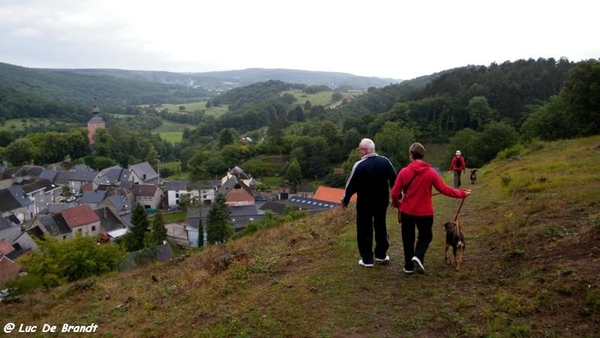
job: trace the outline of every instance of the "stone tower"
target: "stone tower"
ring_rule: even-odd
[[[87,124],[88,132],[88,136],[90,145],[93,145],[94,143],[93,137],[97,129],[100,129],[105,128],[105,123],[103,119],[100,115],[100,111],[96,103],[96,98],[94,98],[92,111],[91,109],[92,116],[88,122]]]

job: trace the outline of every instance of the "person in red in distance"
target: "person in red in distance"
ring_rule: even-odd
[[[464,158],[461,154],[461,150],[457,150],[454,157],[453,157],[451,161],[450,170],[453,171],[454,175],[454,188],[459,188],[461,185],[461,170],[464,174],[466,170],[466,163]]]
[[[470,195],[471,190],[458,190],[446,185],[436,170],[429,164],[423,161],[425,154],[425,148],[419,143],[413,143],[409,149],[409,155],[410,161],[409,165],[401,169],[397,176],[391,192],[392,207],[399,209],[405,262],[403,271],[408,274],[412,274],[415,266],[421,274],[425,272],[424,264],[426,252],[433,237],[432,229],[434,217],[434,210],[432,200],[432,187],[444,195],[455,198],[465,198]],[[418,237],[415,247],[415,227],[418,232]]]

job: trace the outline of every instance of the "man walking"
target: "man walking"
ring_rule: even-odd
[[[389,241],[387,232],[386,219],[387,208],[389,204],[389,192],[396,179],[396,170],[388,159],[375,153],[375,144],[371,139],[365,138],[359,143],[358,150],[362,158],[355,163],[349,176],[341,202],[343,208],[347,208],[349,202],[353,194],[357,193],[357,218],[356,222],[357,230],[357,241],[360,258],[359,265],[365,267],[373,267],[374,263],[384,264],[389,262],[387,251],[389,247]],[[373,231],[375,235],[375,249],[373,252]]]

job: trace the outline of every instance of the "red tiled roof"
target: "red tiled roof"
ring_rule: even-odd
[[[315,193],[312,198],[318,200],[326,201],[334,203],[341,203],[341,200],[344,194],[344,189],[327,187],[325,186],[320,186]],[[355,193],[351,198],[350,202],[356,202],[357,197]]]
[[[8,255],[10,253],[15,250],[13,246],[5,240],[3,239],[1,240],[0,241],[0,254]]]
[[[97,215],[90,206],[86,204],[61,211],[62,216],[67,224],[71,229],[88,224],[100,221]]]

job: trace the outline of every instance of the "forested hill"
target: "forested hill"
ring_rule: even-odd
[[[539,58],[494,64],[487,66],[468,66],[452,69],[424,79],[418,79],[380,88],[369,90],[368,95],[361,96],[336,111],[335,118],[346,120],[356,126],[366,126],[374,121],[369,131],[377,130],[387,121],[396,121],[405,124],[414,124],[420,127],[419,139],[446,139],[456,132],[466,128],[479,129],[489,121],[504,121],[518,130],[530,114],[546,102],[551,96],[559,94],[576,64],[565,59],[556,60]],[[358,131],[366,131],[364,127]]]
[[[308,85],[325,85],[333,90],[354,89],[367,89],[371,87],[378,88],[403,81],[399,79],[360,76],[346,73],[282,69],[251,68],[242,70],[218,71],[195,73],[179,73],[169,72],[104,69],[75,69],[66,71],[89,75],[107,75],[124,78],[196,87],[223,92],[233,88],[246,86],[254,83],[275,80],[290,83],[298,83]]]
[[[131,105],[172,102],[183,102],[191,100],[207,99],[215,94],[203,89],[176,85],[163,84],[144,80],[128,79],[105,75],[88,75],[66,70],[37,69],[27,68],[0,63],[0,94],[7,96],[20,93],[24,96],[28,96],[32,100],[43,100],[55,103],[67,103],[80,105],[89,109],[94,98],[98,98],[104,108],[119,110]],[[6,93],[6,88],[11,88],[14,92]]]
[[[378,88],[401,80],[366,77],[343,73],[325,72],[279,69],[253,69],[200,73],[176,73],[161,71],[143,71],[108,69],[46,69],[21,67],[0,62],[0,115],[6,118],[28,117],[32,113],[22,113],[33,107],[39,117],[47,117],[53,115],[41,107],[47,104],[59,105],[61,111],[73,111],[62,106],[75,104],[88,110],[93,99],[97,97],[104,110],[109,110],[116,113],[120,112],[131,106],[143,104],[172,103],[181,103],[206,100],[229,90],[271,80],[308,86],[326,86],[333,90]],[[27,109],[22,109],[24,96],[29,102]],[[18,108],[7,107],[8,102],[13,102]]]

